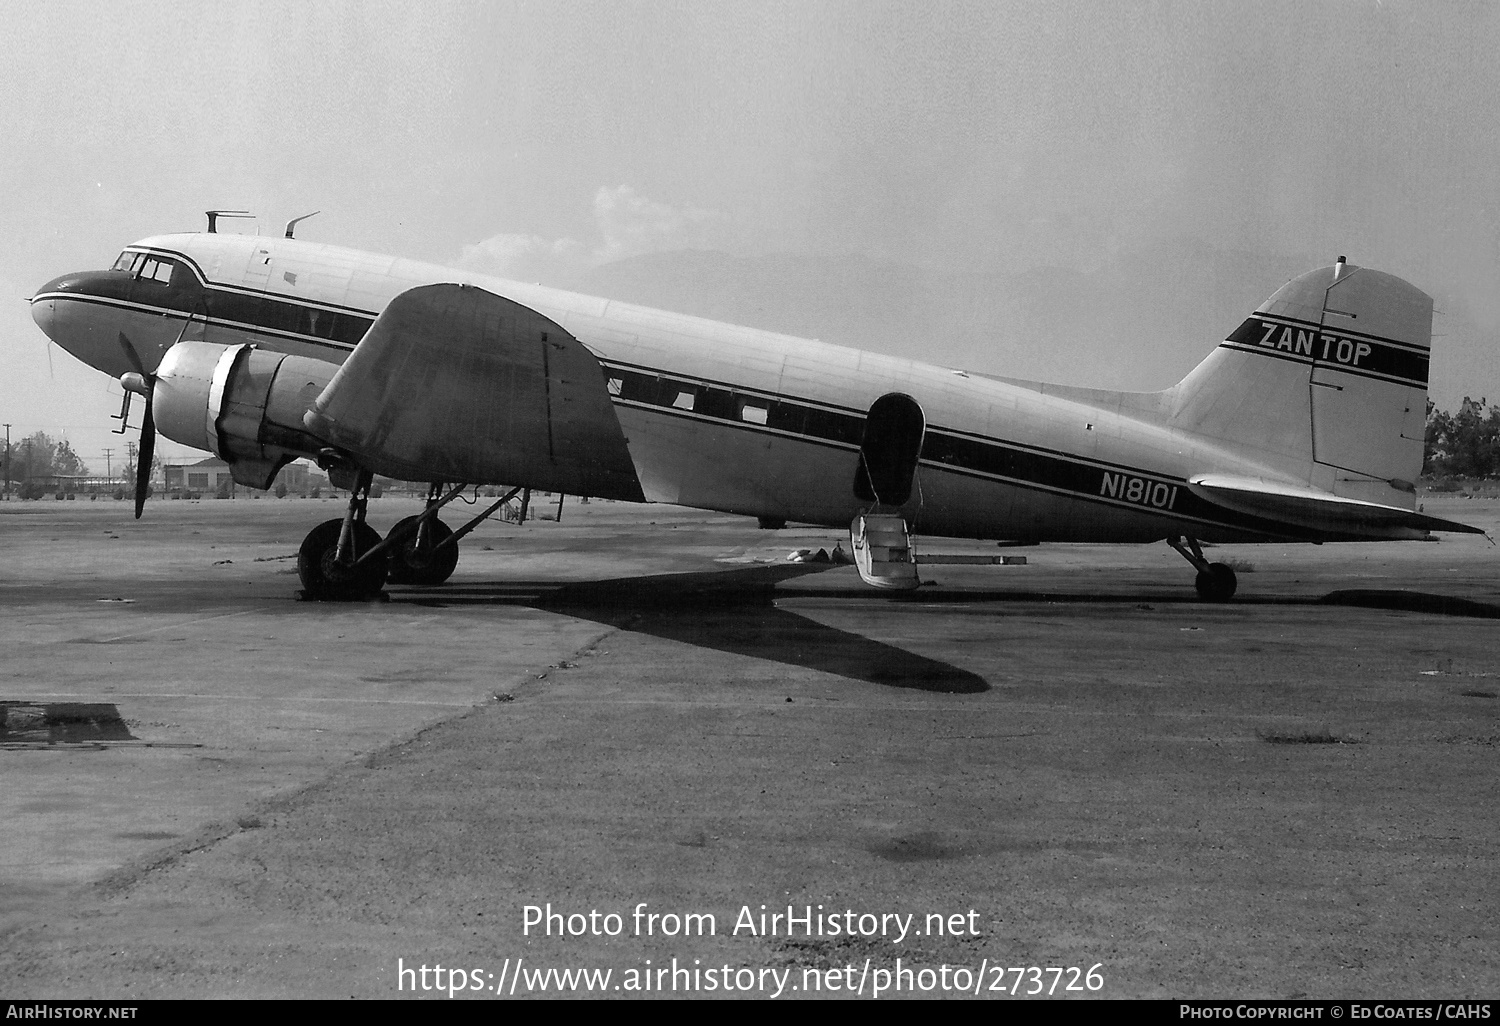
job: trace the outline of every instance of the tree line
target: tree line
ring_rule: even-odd
[[[55,439],[41,431],[13,441],[0,451],[0,479],[9,484],[11,492],[23,498],[36,498],[67,486],[72,491],[65,479],[105,475],[91,468],[78,456],[67,439]],[[130,490],[136,471],[137,445],[132,442],[126,444],[121,460],[106,468],[116,485]],[[97,491],[105,483],[101,480],[90,483],[88,491]],[[152,459],[153,475],[161,466],[160,456]]]
[[[1500,476],[1500,407],[1490,406],[1485,397],[1475,400],[1466,395],[1457,410],[1451,414],[1438,409],[1430,399],[1427,404],[1423,477],[1459,477],[1472,478]]]
[[[19,482],[42,477],[87,475],[89,471],[86,465],[74,451],[67,439],[55,440],[45,433],[39,431],[27,437],[12,441],[5,455],[3,472],[5,480]]]

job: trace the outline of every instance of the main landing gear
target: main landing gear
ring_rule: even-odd
[[[379,534],[365,522],[369,486],[373,478],[369,472],[359,472],[344,517],[327,521],[312,530],[304,540],[298,554],[298,570],[306,597],[318,599],[349,600],[375,597],[386,582],[388,566],[385,559],[367,558],[382,543]]]
[[[458,542],[524,489],[516,487],[455,532],[436,517],[438,512],[467,488],[461,483],[444,494],[442,482],[432,483],[423,513],[399,521],[384,540],[365,521],[369,489],[373,476],[365,471],[357,472],[344,518],[324,522],[307,535],[298,553],[298,569],[306,599],[341,601],[376,598],[386,583],[429,586],[444,583],[453,572],[458,560]]]
[[[412,537],[390,549],[388,581],[393,584],[433,586],[445,582],[455,570],[458,560],[458,548],[456,544],[445,544],[453,535],[453,531],[441,520],[435,517],[428,521],[421,521],[419,517],[409,517],[397,522],[391,533],[412,531]]]
[[[402,536],[406,539],[390,548],[388,581],[394,584],[433,586],[445,582],[457,566],[458,548],[456,542],[450,542],[454,532],[435,515],[428,518],[421,516],[409,517],[397,522],[391,533],[392,537]],[[427,499],[427,511],[441,503],[441,483],[434,482],[430,487]]]
[[[1237,588],[1237,578],[1233,569],[1224,563],[1209,563],[1203,554],[1200,545],[1195,539],[1183,537],[1168,537],[1168,544],[1192,564],[1198,572],[1195,581],[1195,587],[1201,599],[1208,602],[1228,602],[1233,596]]]

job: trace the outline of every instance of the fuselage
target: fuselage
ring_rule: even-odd
[[[1094,402],[1048,394],[1045,390],[900,358],[422,263],[296,240],[200,233],[149,237],[127,248],[113,270],[61,276],[41,288],[32,301],[34,317],[46,333],[76,357],[114,377],[132,370],[117,336],[127,334],[150,369],[179,340],[243,343],[340,365],[393,297],[421,284],[469,283],[539,311],[574,335],[598,360],[646,499],[747,515],[838,525],[870,507],[853,489],[870,406],[882,396],[897,392],[915,399],[926,422],[914,486],[900,509],[917,533],[941,536],[1030,540],[1148,541],[1181,534],[1208,540],[1263,540],[1297,533],[1205,503],[1187,487],[1191,474],[1224,473],[1290,481],[1284,470],[1257,460],[1253,453],[1173,427],[1157,396],[1099,392]]]

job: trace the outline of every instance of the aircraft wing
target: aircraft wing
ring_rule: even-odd
[[[1275,520],[1301,527],[1334,533],[1405,529],[1422,532],[1435,531],[1483,534],[1481,529],[1402,508],[1342,497],[1311,487],[1230,475],[1208,474],[1190,478],[1188,484],[1192,491],[1207,501],[1238,512]]]
[[[644,500],[599,362],[581,343],[558,324],[534,310],[474,286],[446,283],[412,288],[392,300],[316,400],[304,421],[310,431],[357,456],[362,466],[399,479],[519,484],[600,497]]]

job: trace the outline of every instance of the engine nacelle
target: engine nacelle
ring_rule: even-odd
[[[226,461],[236,482],[253,488],[268,489],[280,468],[296,457],[316,455],[325,444],[305,430],[302,418],[338,370],[334,364],[321,360],[269,352],[247,344],[229,345],[184,340],[166,352],[157,370],[152,403],[153,418],[160,433],[176,442],[212,452]]]

